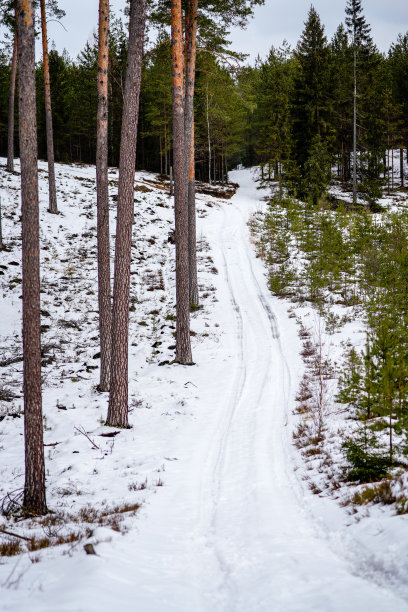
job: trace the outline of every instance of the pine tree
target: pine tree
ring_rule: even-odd
[[[165,30],[161,30],[157,39],[157,43],[151,51],[146,54],[146,64],[144,72],[144,85],[142,93],[142,100],[144,120],[144,130],[142,136],[146,146],[154,150],[153,158],[150,162],[151,167],[158,170],[160,167],[160,172],[168,175],[170,168],[171,135],[172,95],[171,90],[172,86],[171,65],[171,47],[170,38]],[[159,147],[160,165],[154,166],[153,161],[158,147]]]
[[[10,73],[9,100],[8,127],[8,140],[7,163],[7,171],[13,172],[14,168],[14,125],[15,95],[17,68],[18,43],[17,20],[17,6],[15,6],[15,14],[14,37],[13,49]]]
[[[181,0],[174,0],[171,5],[172,73],[173,109],[173,153],[174,167],[175,221],[176,265],[176,359],[179,363],[186,365],[192,364],[192,358],[190,338],[189,305],[189,272],[188,247],[187,173],[185,140],[183,71],[184,61]]]
[[[113,302],[112,337],[112,352],[109,408],[106,422],[109,426],[128,427],[128,338],[131,242],[134,207],[134,181],[139,103],[145,23],[146,0],[132,0],[130,8],[129,41],[122,124],[118,193]]]
[[[34,13],[34,0],[18,0],[18,51],[19,73],[19,116],[21,170],[22,216],[23,340],[24,371],[25,471],[24,506],[26,510],[35,514],[43,514],[47,512],[45,489],[41,380],[40,298],[39,225],[37,150],[35,80]]]
[[[194,128],[194,98],[197,39],[197,22],[198,0],[189,0],[185,14],[185,29],[186,33],[185,37],[186,71],[186,84],[184,116],[185,144],[185,153],[186,175],[187,187],[186,191],[187,195],[188,239],[189,283],[189,300],[190,304],[198,305],[199,301],[197,274],[196,243],[196,223],[195,188],[194,169],[195,165]]]
[[[357,204],[357,109],[358,87],[358,62],[361,55],[373,44],[370,35],[370,27],[366,22],[365,18],[362,12],[361,0],[348,0],[345,11],[347,16],[345,21],[351,41],[351,45],[353,53],[353,176],[353,204]]]
[[[99,0],[99,31],[98,42],[99,46],[98,59],[98,77],[97,81],[98,95],[97,128],[96,170],[97,188],[97,232],[98,254],[98,296],[101,363],[99,389],[103,391],[109,391],[111,361],[111,294],[110,269],[110,243],[108,165],[108,76],[109,54],[109,0]]]
[[[46,15],[45,0],[40,0],[43,58],[44,85],[45,95],[46,128],[47,148],[48,174],[49,196],[49,203],[48,212],[55,214],[58,212],[57,205],[55,178],[54,153],[52,116],[51,101],[50,78],[47,31],[47,22]]]

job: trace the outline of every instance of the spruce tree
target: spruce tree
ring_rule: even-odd
[[[292,175],[292,188],[294,187],[300,197],[307,197],[307,185],[305,165],[311,154],[311,148],[317,137],[325,144],[326,150],[333,133],[330,125],[331,101],[329,95],[330,68],[329,63],[329,49],[323,26],[315,9],[311,6],[303,33],[294,54],[297,64],[294,83],[292,114],[293,124],[292,132],[293,136],[292,159],[295,165]]]
[[[366,22],[362,9],[361,0],[348,0],[345,11],[346,13],[346,24],[350,39],[351,46],[353,54],[353,171],[352,175],[353,185],[353,204],[357,203],[357,107],[358,89],[359,61],[372,45],[372,40],[370,34],[371,28]]]
[[[290,56],[290,48],[285,45],[278,49],[272,47],[265,62],[260,63],[257,69],[257,77],[253,82],[253,93],[256,104],[252,118],[253,125],[257,135],[255,149],[260,163],[268,168],[268,176],[273,172],[275,181],[278,177],[279,167],[289,159],[290,147],[290,99],[292,94],[293,84],[294,63]]]
[[[400,176],[401,186],[404,186],[404,165],[403,152],[405,148],[408,152],[408,32],[403,35],[399,34],[396,43],[392,44],[389,54],[389,59],[392,82],[392,87],[394,102],[398,110],[398,137],[400,149]]]
[[[338,176],[343,183],[348,180],[348,176],[350,153],[352,146],[352,140],[350,132],[350,118],[352,115],[352,99],[350,93],[352,89],[352,75],[350,72],[350,50],[346,28],[343,24],[339,25],[330,43],[330,65],[331,69],[330,88],[330,96],[334,103],[332,119],[332,124],[335,134],[335,147],[338,157]]]

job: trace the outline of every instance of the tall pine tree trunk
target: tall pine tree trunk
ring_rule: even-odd
[[[10,74],[9,99],[8,128],[8,144],[7,167],[7,171],[12,172],[14,171],[14,127],[15,93],[16,83],[18,47],[17,12],[17,6],[15,9],[15,19],[16,23],[15,28],[13,50]]]
[[[189,169],[188,192],[188,237],[189,259],[189,298],[190,304],[197,305],[199,304],[199,299],[197,273],[196,239],[196,216],[195,193],[195,158],[194,154],[195,150],[194,143],[194,122],[193,125],[191,143],[190,164]]]
[[[197,20],[198,0],[189,0],[186,12],[185,22],[186,24],[186,83],[185,106],[185,119],[184,117],[185,132],[186,170],[187,182],[188,234],[189,264],[189,300],[190,304],[198,305],[199,301],[197,275],[196,240],[196,226],[195,187],[195,175],[194,171],[195,159],[194,132],[194,100],[195,78],[196,54]]]
[[[400,179],[401,187],[404,187],[404,169],[403,148],[400,148]]]
[[[106,424],[121,427],[128,427],[128,338],[131,241],[134,204],[134,183],[138,118],[145,23],[146,0],[131,0],[129,30],[129,41],[122,122],[120,153],[115,257],[112,330],[112,358],[109,405]]]
[[[356,49],[354,44],[353,61],[354,90],[353,93],[353,204],[356,205],[357,201],[357,78],[356,55]]]
[[[109,37],[109,0],[100,0],[99,5],[98,73],[97,78],[98,99],[97,122],[96,178],[97,182],[97,233],[98,255],[98,293],[101,366],[99,387],[99,391],[109,391],[111,368],[111,321],[112,317],[111,306],[110,261],[109,197],[108,174],[108,73],[109,51],[108,41]]]
[[[28,511],[37,514],[47,513],[45,490],[41,380],[40,302],[39,222],[37,151],[35,70],[34,24],[34,11],[33,0],[18,0],[19,110],[19,125],[21,172],[22,224],[22,278],[23,300],[23,366],[25,450],[25,473],[24,506]]]
[[[48,165],[49,200],[49,206],[48,211],[55,214],[58,212],[57,205],[55,179],[54,154],[52,118],[50,85],[49,64],[47,30],[45,6],[45,0],[40,0],[41,12],[42,39],[43,55],[43,66],[44,78],[45,100],[46,124],[47,155]]]
[[[176,264],[176,361],[186,365],[192,363],[190,336],[189,307],[189,278],[187,184],[184,114],[183,85],[183,40],[181,0],[172,0],[171,5],[172,66],[173,129],[173,152],[174,174]]]
[[[209,110],[209,102],[208,87],[208,83],[207,81],[206,103],[206,113],[207,127],[208,149],[208,181],[211,186],[211,148],[210,131]]]

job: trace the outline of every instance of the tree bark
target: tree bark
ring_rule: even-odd
[[[110,393],[107,424],[119,427],[128,427],[128,338],[131,241],[134,204],[134,182],[138,118],[145,22],[146,0],[132,0],[130,10],[128,58],[127,63],[121,137],[118,194],[114,280],[112,334],[112,356]]]
[[[58,212],[57,205],[55,179],[54,154],[52,118],[50,84],[47,28],[45,6],[45,0],[40,0],[41,12],[42,39],[43,55],[43,68],[44,78],[45,100],[46,124],[47,155],[48,165],[49,200],[49,205],[48,212],[56,214]]]
[[[356,205],[357,201],[357,63],[355,43],[354,42],[353,65],[354,86],[353,97],[353,205]]]
[[[187,178],[189,172],[193,124],[194,102],[195,75],[196,55],[197,14],[198,6],[198,0],[189,0],[186,12],[185,20],[186,26],[186,84],[184,114],[185,144],[186,174]]]
[[[24,506],[27,511],[37,514],[47,513],[45,490],[45,473],[43,441],[41,378],[40,302],[39,222],[37,152],[34,32],[34,11],[33,0],[18,0],[19,109],[19,126],[21,169],[22,223],[22,271],[23,307],[23,373],[25,449],[25,473]]]
[[[206,112],[207,126],[208,148],[208,181],[211,186],[211,148],[210,131],[209,110],[209,103],[208,88],[208,84],[207,82],[206,104]]]
[[[391,135],[391,185],[392,191],[394,188],[394,142],[393,135]]]
[[[172,68],[173,127],[173,153],[174,175],[175,213],[176,272],[176,362],[187,365],[192,363],[189,316],[189,279],[187,185],[185,138],[183,88],[183,41],[181,0],[172,0],[171,5]]]
[[[14,171],[14,121],[16,77],[17,71],[18,41],[17,18],[17,8],[15,8],[15,19],[16,23],[15,28],[13,50],[10,74],[9,102],[8,125],[8,146],[7,167],[7,171],[12,172]]]
[[[193,125],[191,143],[190,165],[189,170],[188,193],[188,237],[189,259],[189,298],[190,304],[197,306],[199,303],[197,272],[196,239],[196,216],[195,193],[195,164],[194,153],[195,149],[194,144],[194,122]]]
[[[403,152],[403,148],[400,148],[400,179],[401,187],[404,187],[404,165]]]
[[[98,98],[97,121],[96,177],[97,183],[97,239],[98,261],[98,295],[99,317],[100,347],[101,358],[99,391],[109,391],[111,370],[111,324],[112,320],[111,301],[110,260],[109,196],[108,173],[108,73],[109,51],[109,0],[100,0],[99,5],[98,73],[97,80]]]
[[[174,167],[170,166],[170,182],[169,191],[169,195],[171,198],[174,194],[174,189],[173,172],[173,168]]]
[[[186,163],[187,189],[188,229],[189,271],[189,300],[190,304],[198,305],[197,259],[196,256],[196,230],[195,183],[195,174],[194,170],[195,162],[194,129],[194,100],[195,78],[197,22],[198,0],[189,0],[185,18],[186,30],[186,89],[184,113]]]
[[[2,226],[2,210],[1,193],[0,195],[0,249],[1,251],[3,247],[3,243]]]

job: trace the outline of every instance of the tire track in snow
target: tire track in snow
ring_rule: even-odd
[[[242,313],[231,287],[225,250],[221,249],[222,260],[224,277],[229,291],[229,297],[235,317],[235,332],[237,341],[236,372],[230,394],[217,435],[214,439],[209,453],[208,470],[204,477],[201,496],[202,501],[201,508],[206,507],[206,495],[211,494],[210,515],[202,518],[203,532],[209,532],[210,545],[214,552],[221,574],[221,585],[222,593],[223,605],[227,603],[232,604],[236,601],[236,589],[230,579],[231,568],[216,544],[217,534],[217,508],[221,493],[221,476],[228,438],[237,405],[243,389],[246,383],[247,375],[244,356],[243,321]],[[219,245],[225,244],[225,211],[223,208],[223,222],[219,234]]]
[[[348,609],[379,611],[390,610],[390,594],[353,575],[350,570],[329,548],[316,531],[315,525],[304,512],[300,490],[289,459],[289,435],[286,427],[290,400],[291,374],[286,351],[282,345],[277,320],[269,303],[267,289],[262,287],[253,266],[253,258],[243,211],[233,202],[223,207],[223,220],[218,235],[221,266],[235,323],[236,347],[234,383],[227,396],[226,408],[220,403],[222,414],[219,427],[212,441],[201,485],[201,534],[207,534],[206,544],[218,566],[217,580],[205,594],[208,605],[205,610],[236,612],[307,611],[338,612]]]
[[[248,449],[243,457],[236,456],[236,461],[240,462],[239,481],[235,491],[237,505],[240,490],[251,483],[253,468],[251,456],[256,464],[257,429],[263,425],[259,422],[258,408],[265,393],[266,384],[270,374],[272,360],[271,351],[265,350],[271,342],[280,338],[274,313],[268,309],[253,271],[249,255],[244,249],[244,257],[241,250],[245,240],[239,227],[231,232],[230,219],[223,207],[223,222],[219,235],[224,277],[228,288],[230,300],[235,316],[236,335],[238,343],[236,374],[219,433],[212,446],[209,463],[211,467],[205,476],[206,484],[202,491],[211,490],[211,512],[208,518],[211,545],[218,563],[221,574],[223,597],[227,609],[235,611],[239,596],[239,589],[233,576],[235,564],[228,560],[228,553],[241,549],[245,539],[240,540],[240,533],[235,534],[236,541],[228,541],[225,549],[223,518],[223,505],[231,503],[228,499],[228,490],[224,491],[228,474],[226,467],[226,456],[231,447],[234,452],[247,445]],[[239,272],[244,274],[247,286],[256,290],[259,301],[254,307],[255,314],[249,311],[243,312],[237,300],[234,285],[237,281],[233,273],[239,262]],[[248,379],[246,364],[250,350],[245,355],[245,345],[254,352],[252,377]],[[255,487],[250,515],[257,514],[252,507],[255,503],[258,508],[263,504]],[[264,336],[266,343],[251,345],[250,338],[259,338],[260,334]],[[231,250],[236,257],[237,252],[231,243],[231,238],[239,250],[238,258],[229,256]],[[245,523],[245,506],[240,516],[240,524]],[[237,440],[237,429],[242,441]],[[237,420],[238,427],[233,428]]]

